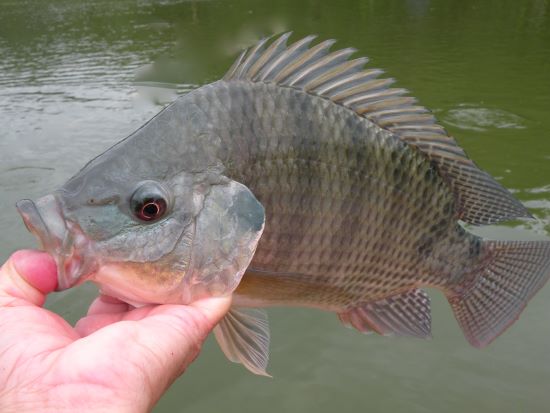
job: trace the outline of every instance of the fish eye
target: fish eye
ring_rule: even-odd
[[[163,189],[159,184],[152,182],[146,182],[139,187],[133,194],[131,198],[130,205],[131,211],[138,220],[146,222],[150,222],[155,221],[161,218],[166,214],[168,207],[167,195]]]

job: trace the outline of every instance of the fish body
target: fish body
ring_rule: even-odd
[[[220,82],[198,91],[196,99],[211,119],[219,119],[229,107],[229,120],[220,121],[227,138],[230,162],[225,174],[251,189],[266,211],[266,226],[246,276],[237,292],[236,300],[255,300],[259,304],[296,304],[335,310],[341,310],[360,301],[374,301],[419,285],[449,288],[463,278],[465,271],[482,259],[479,238],[465,232],[457,222],[457,206],[452,191],[422,153],[353,111],[303,91],[271,85],[240,82]],[[253,291],[253,281],[246,278],[260,278],[267,282],[269,278],[285,280],[290,288],[280,291],[271,281],[271,287]]]
[[[550,277],[550,242],[504,242],[484,240],[464,230],[459,221],[481,225],[529,215],[528,211],[503,187],[476,166],[426,109],[418,105],[400,89],[390,88],[391,80],[379,78],[381,70],[363,70],[366,59],[349,60],[352,49],[329,52],[332,40],[310,47],[311,36],[287,46],[288,33],[269,43],[266,39],[242,54],[223,79],[183,95],[135,133],[89,163],[57,192],[36,202],[22,201],[18,206],[29,229],[39,236],[45,249],[57,256],[62,289],[88,279],[99,284],[103,292],[133,303],[187,303],[201,297],[234,293],[234,308],[214,331],[225,355],[258,374],[266,374],[269,334],[265,313],[257,308],[277,305],[310,307],[335,312],[343,323],[364,332],[421,337],[431,336],[430,298],[421,287],[432,287],[444,291],[469,342],[478,348],[487,345],[516,319],[528,300]]]

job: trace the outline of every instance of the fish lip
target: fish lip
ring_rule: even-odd
[[[58,271],[58,280],[56,291],[61,291],[86,281],[84,276],[90,274],[96,267],[95,262],[90,258],[94,255],[90,253],[90,242],[78,225],[66,219],[59,200],[55,195],[50,194],[38,199],[36,203],[29,199],[24,199],[17,202],[16,207],[21,216],[27,228],[38,240],[42,249],[54,257]]]

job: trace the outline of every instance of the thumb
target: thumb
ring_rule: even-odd
[[[54,259],[48,254],[44,252],[32,250],[21,250],[14,253],[0,269],[0,307],[5,306],[34,305],[41,306],[45,301],[46,295],[55,290],[57,283],[57,269]]]
[[[231,304],[231,296],[202,299],[190,305],[164,305],[143,307],[132,311],[122,318],[123,323],[115,323],[98,330],[82,341],[93,340],[97,345],[97,340],[103,341],[102,348],[117,348],[115,352],[122,351],[124,360],[134,366],[139,366],[139,370],[147,377],[146,382],[151,383],[150,398],[155,403],[177,377],[181,375],[197,356],[205,339],[210,332],[228,311]],[[127,344],[122,350],[120,347],[121,339],[125,339]]]
[[[172,365],[177,364],[181,365],[175,371],[176,375],[181,374],[182,370],[196,357],[204,340],[211,331],[227,313],[231,304],[231,296],[215,297],[199,300],[187,306],[181,305],[165,305],[154,307],[148,316],[138,321],[139,329],[145,333],[142,343],[154,349],[161,361]]]

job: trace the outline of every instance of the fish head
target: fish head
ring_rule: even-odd
[[[229,294],[235,289],[251,260],[264,227],[265,215],[263,207],[247,187],[224,176],[215,151],[217,138],[204,128],[188,127],[185,116],[176,116],[177,111],[173,108],[162,113],[132,135],[93,160],[58,190],[37,200],[20,200],[17,207],[27,227],[39,240],[41,246],[55,258],[58,266],[58,289],[63,290],[89,280],[98,284],[102,292],[133,304],[158,303],[188,303],[203,297]]]

